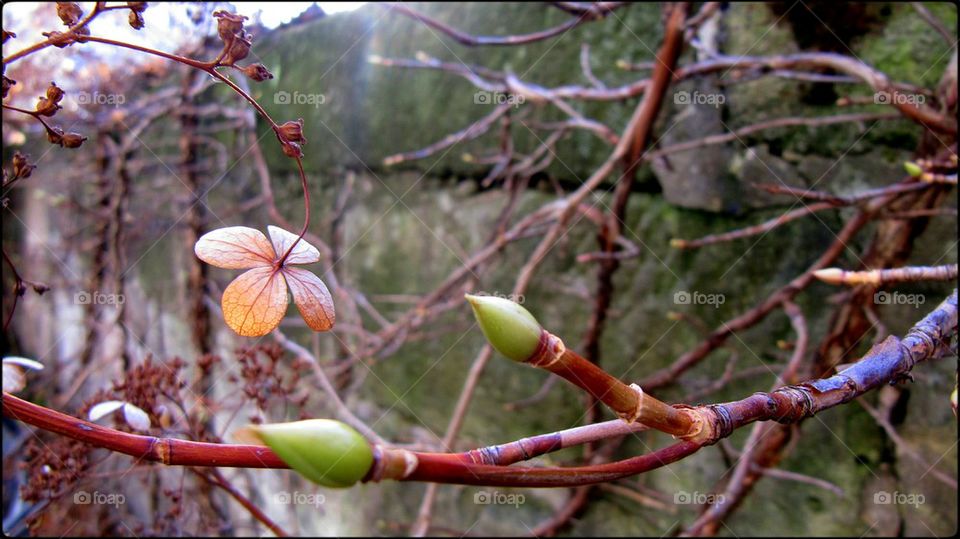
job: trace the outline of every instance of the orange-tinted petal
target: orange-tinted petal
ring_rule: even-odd
[[[302,238],[297,242],[296,246],[285,261],[285,265],[294,264],[308,264],[317,262],[320,258],[320,254],[316,247],[315,247]],[[298,236],[278,227],[272,226],[268,226],[268,231],[272,240],[274,248],[278,257],[282,257],[298,237]]]
[[[265,335],[277,327],[285,314],[288,304],[287,287],[283,276],[271,267],[253,268],[238,277],[224,290],[221,303],[224,319],[228,326],[241,336],[254,337]]]
[[[216,229],[205,234],[195,244],[195,253],[203,261],[215,266],[228,269],[245,269],[272,264],[276,256],[273,247],[262,232],[252,228],[239,226]]]
[[[329,331],[335,323],[335,312],[333,300],[326,286],[321,279],[311,272],[303,269],[286,267],[282,271],[298,309],[309,327],[316,331]]]

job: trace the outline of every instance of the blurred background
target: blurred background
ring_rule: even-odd
[[[145,28],[131,29],[125,11],[102,14],[89,26],[93,34],[200,59],[214,58],[222,47],[212,13],[219,8],[245,15],[253,46],[245,63],[262,62],[274,77],[259,83],[225,71],[278,122],[303,118],[313,220],[309,231],[329,248],[315,270],[333,291],[338,317],[335,333],[314,334],[292,310],[279,330],[312,353],[351,411],[387,441],[439,451],[469,370],[485,342],[461,296],[467,290],[510,296],[518,273],[540,240],[542,226],[463,272],[468,260],[525,216],[578,187],[607,159],[641,97],[639,92],[610,99],[567,99],[563,104],[478,86],[465,72],[501,82],[512,76],[533,88],[617,89],[648,77],[664,32],[663,4],[626,5],[551,38],[514,46],[465,46],[435,27],[373,3],[240,3],[152,3],[143,13]],[[337,411],[305,365],[269,338],[239,338],[224,325],[219,309],[220,293],[239,272],[206,267],[192,254],[195,239],[208,230],[232,225],[301,227],[304,203],[294,160],[285,157],[267,122],[223,83],[178,63],[98,43],[46,48],[3,68],[16,82],[3,103],[31,110],[52,80],[67,93],[51,123],[88,138],[78,150],[51,145],[34,117],[3,110],[3,167],[20,151],[38,168],[3,192],[3,247],[22,277],[50,288],[20,296],[3,337],[4,352],[43,362],[19,396],[79,417],[106,398],[131,401],[148,410],[154,434],[231,442],[232,431],[248,422],[336,416]],[[625,248],[600,345],[603,368],[626,381],[641,380],[704,341],[705,333],[758,304],[809,268],[857,209],[824,210],[759,235],[692,250],[672,249],[670,240],[730,231],[778,217],[803,203],[756,188],[770,182],[846,196],[895,183],[905,175],[903,165],[931,144],[921,127],[875,99],[874,89],[831,71],[774,74],[760,69],[712,72],[671,85],[653,132],[653,149],[734,131],[728,141],[652,158],[638,170],[624,225]],[[719,535],[950,535],[957,527],[957,422],[948,400],[956,382],[956,359],[950,358],[917,367],[913,383],[872,394],[805,421],[769,466],[790,474],[759,474],[744,502],[714,532]],[[201,473],[135,461],[51,436],[33,437],[24,425],[4,419],[4,532],[16,535],[257,535],[271,532]],[[948,3],[725,3],[684,47],[680,65],[709,60],[711,54],[765,56],[817,52],[848,55],[933,97],[951,76],[956,101],[956,6]],[[750,430],[741,428],[730,439],[662,469],[587,491],[439,486],[427,530],[430,535],[530,535],[537,529],[571,536],[677,534],[690,525],[728,477]],[[421,510],[426,484],[385,482],[341,490],[319,489],[288,471],[223,469],[219,472],[289,533],[313,535],[408,535]],[[464,450],[612,418],[607,409],[588,414],[582,393],[540,371],[494,357],[484,368],[452,449]],[[769,390],[787,361],[795,337],[788,318],[776,310],[654,395],[667,402],[722,402]],[[594,305],[597,264],[577,257],[598,250],[595,223],[588,210],[550,251],[519,301],[571,347],[580,349]],[[474,36],[524,35],[566,23],[571,5],[508,3],[410,3],[407,7]],[[895,288],[911,302],[874,302],[869,329],[835,357],[853,362],[884,334],[901,335],[952,291],[954,283],[913,283]],[[912,226],[895,250],[912,265],[957,263],[956,189],[941,196],[943,212]],[[52,3],[17,3],[3,6],[4,57],[44,38],[41,32],[63,28]],[[810,326],[811,360],[829,337],[850,294],[816,282],[795,298]],[[880,221],[856,235],[833,266],[855,269],[882,234]],[[607,458],[628,458],[669,444],[669,436],[652,432],[628,437]],[[837,114],[863,114],[858,120],[737,131],[780,118],[812,118]],[[574,465],[586,458],[580,447],[537,458],[537,464]],[[124,494],[120,504],[78,503],[77,492]],[[586,202],[600,212],[612,199],[613,175]],[[4,265],[4,319],[11,313],[13,278]],[[505,177],[500,161],[509,142],[508,168],[529,158],[528,165]],[[121,416],[102,421],[127,430]]]

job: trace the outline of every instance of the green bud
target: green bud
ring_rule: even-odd
[[[478,296],[466,294],[465,297],[472,307],[476,318],[485,336],[494,349],[510,359],[519,362],[527,362],[538,349],[543,329],[531,313],[518,304],[507,299],[493,296]]]
[[[923,171],[921,167],[915,163],[911,162],[905,162],[904,167],[906,171],[910,176],[914,177],[918,177],[922,175]]]
[[[268,446],[290,467],[314,482],[327,487],[342,488],[351,486],[362,479],[369,471],[373,463],[373,454],[369,443],[353,428],[341,422],[327,419],[313,419],[293,422],[248,426],[252,433]]]

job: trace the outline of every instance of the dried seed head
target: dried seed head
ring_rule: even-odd
[[[35,110],[40,115],[49,117],[55,115],[57,111],[63,108],[58,104],[63,98],[64,94],[63,90],[58,87],[54,82],[51,82],[46,91],[44,96],[39,97]]]
[[[265,66],[261,63],[256,63],[245,67],[242,70],[245,75],[255,81],[259,82],[273,78],[273,74],[269,72]]]
[[[231,43],[235,36],[243,32],[243,22],[247,17],[227,12],[222,10],[218,10],[213,13],[213,17],[218,19],[218,34],[225,44]]]
[[[56,127],[48,128],[46,132],[49,143],[55,144],[62,145],[64,135],[63,131],[60,127]]]
[[[221,64],[226,65],[234,65],[235,63],[244,59],[248,56],[250,49],[252,36],[249,34],[242,34],[234,37],[226,47],[226,52],[221,60]]]
[[[307,142],[303,135],[303,119],[301,118],[296,121],[288,121],[282,124],[278,127],[277,134],[282,142],[293,142],[301,145]]]
[[[14,177],[21,179],[28,178],[36,167],[29,162],[29,156],[24,155],[17,151],[15,152],[12,160]]]
[[[55,103],[59,103],[62,99],[64,95],[63,90],[57,86],[55,82],[51,82],[46,91],[46,97]]]
[[[131,10],[128,16],[128,22],[131,27],[137,30],[143,29],[145,22],[140,12],[133,10]]]
[[[63,135],[62,140],[62,146],[69,148],[76,148],[80,147],[87,138],[77,133],[70,132]]]
[[[373,452],[368,442],[353,428],[341,422],[327,419],[312,419],[301,421],[247,426],[240,434],[244,438],[252,435],[268,446],[290,467],[316,483],[329,487],[342,488],[351,486],[365,477],[373,465]]]
[[[303,156],[303,154],[300,145],[294,142],[286,141],[281,139],[282,147],[284,154],[292,158],[299,158]]]
[[[493,296],[478,296],[466,294],[465,298],[470,303],[482,331],[493,348],[508,358],[518,362],[526,362],[532,358],[540,345],[541,335],[544,331],[532,314],[520,305],[507,299]]]
[[[83,14],[82,10],[78,4],[71,2],[57,2],[57,13],[62,22],[68,27],[72,27],[78,23]]]

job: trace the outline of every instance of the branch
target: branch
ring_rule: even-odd
[[[379,4],[380,6],[392,11],[396,11],[404,15],[420,22],[449,36],[461,44],[468,46],[509,46],[526,44],[547,39],[562,34],[584,22],[601,19],[608,13],[627,3],[625,2],[601,2],[582,10],[573,18],[562,24],[552,28],[528,34],[503,36],[473,36],[410,8],[401,3]]]
[[[912,266],[888,269],[879,269],[864,271],[846,271],[839,268],[827,268],[814,272],[815,277],[827,283],[837,285],[842,284],[851,286],[862,285],[880,286],[886,284],[907,282],[930,281],[949,281],[956,280],[958,275],[958,264],[931,266]]]
[[[416,464],[411,471],[405,464],[403,475],[391,477],[397,480],[499,486],[537,487],[574,486],[606,482],[642,473],[679,460],[729,435],[738,428],[757,421],[775,420],[782,423],[796,423],[819,412],[847,402],[884,384],[904,378],[917,363],[936,357],[945,350],[957,328],[957,290],[914,326],[902,340],[892,336],[872,348],[859,362],[832,377],[781,388],[769,393],[757,393],[739,401],[693,408],[709,420],[703,435],[694,440],[685,440],[648,454],[606,464],[576,467],[507,467],[474,463],[469,454],[431,453],[396,450],[375,446],[374,470],[383,468],[389,456],[409,464],[408,456],[414,456]],[[2,404],[4,415],[52,432],[140,459],[174,465],[264,468],[287,468],[271,450],[263,446],[220,444],[131,434],[91,423],[27,402],[4,391]],[[366,479],[377,481],[375,473]]]

